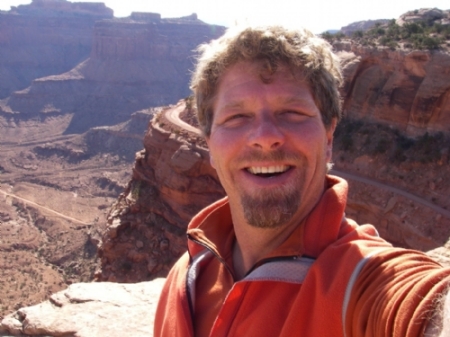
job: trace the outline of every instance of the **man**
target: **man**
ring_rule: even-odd
[[[335,127],[341,116],[338,89],[341,79],[338,61],[325,41],[306,31],[289,31],[281,27],[231,29],[220,39],[200,47],[201,54],[192,82],[198,108],[198,118],[210,150],[211,161],[228,196],[200,212],[190,223],[188,229],[188,252],[179,260],[170,273],[162,293],[155,320],[155,336],[282,336],[334,336],[422,336],[435,325],[431,319],[450,278],[450,272],[419,252],[394,248],[378,236],[376,230],[370,225],[360,226],[344,216],[347,191],[346,181],[327,175]]]

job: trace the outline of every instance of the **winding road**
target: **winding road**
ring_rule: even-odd
[[[405,197],[423,205],[430,208],[446,217],[450,219],[450,211],[436,205],[426,200],[415,195],[405,191],[392,186],[381,183],[367,178],[344,172],[336,170],[331,170],[330,173],[341,177],[345,179],[353,180],[371,185],[376,187],[381,188]]]
[[[395,187],[388,185],[363,177],[348,173],[333,169],[330,173],[341,177],[345,179],[357,181],[383,189],[405,197],[423,205],[450,219],[450,211],[436,205],[420,197]],[[185,109],[185,105],[183,103],[179,103],[173,108],[166,110],[165,115],[168,121],[184,129],[189,132],[195,133],[197,135],[201,135],[200,130],[186,123],[179,118],[181,112]],[[7,192],[0,189],[0,193],[8,197],[14,198],[28,204],[39,208],[49,212],[70,221],[85,225],[91,225],[91,223],[87,223],[77,219],[68,216],[42,205],[36,203],[32,201]]]

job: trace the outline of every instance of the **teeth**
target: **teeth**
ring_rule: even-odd
[[[289,168],[289,166],[285,165],[279,165],[279,166],[259,167],[251,167],[247,169],[250,173],[255,174],[266,174],[281,173],[287,171]]]

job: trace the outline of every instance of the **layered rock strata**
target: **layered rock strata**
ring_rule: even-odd
[[[113,11],[101,3],[73,3],[66,1],[50,1],[34,0],[31,4],[12,7],[10,11],[0,11],[0,99],[6,98],[15,91],[27,88],[34,79],[53,74],[59,74],[68,71],[90,56],[93,37],[92,31],[96,21],[113,17]]]
[[[152,279],[159,276],[165,276],[174,262],[186,249],[186,240],[185,233],[187,225],[191,219],[200,209],[225,195],[214,170],[210,165],[208,150],[188,141],[177,132],[173,133],[164,129],[163,119],[160,114],[153,119],[144,138],[144,150],[137,153],[132,179],[125,192],[121,195],[109,214],[107,228],[101,235],[99,253],[102,267],[96,276],[98,280],[121,282],[138,282]],[[185,103],[181,102],[173,109],[178,108]]]
[[[95,25],[92,49],[89,58],[64,74],[48,76],[34,80],[31,86],[25,90],[14,92],[3,105],[3,111],[17,118],[43,118],[57,114],[72,114],[73,118],[65,133],[82,133],[90,127],[102,125],[112,125],[125,121],[135,111],[151,106],[160,106],[169,104],[189,95],[189,71],[192,67],[193,50],[201,43],[223,34],[224,27],[208,25],[193,17],[174,19],[160,19],[159,15],[150,13],[135,13],[129,18],[98,21]]]
[[[450,55],[443,51],[416,51],[391,50],[387,48],[369,48],[348,42],[335,44],[335,47],[342,61],[345,81],[343,89],[343,109],[346,116],[350,118],[382,123],[393,127],[410,136],[415,136],[439,132],[450,133]]]

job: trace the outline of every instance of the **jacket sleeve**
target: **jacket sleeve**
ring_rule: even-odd
[[[443,292],[447,290],[450,280],[450,268],[444,268],[424,254],[416,251],[400,249],[389,249],[375,256],[371,257],[361,270],[352,287],[345,321],[347,337],[378,337],[382,336],[403,337],[416,337],[423,336],[426,327],[436,307],[436,303]]]

